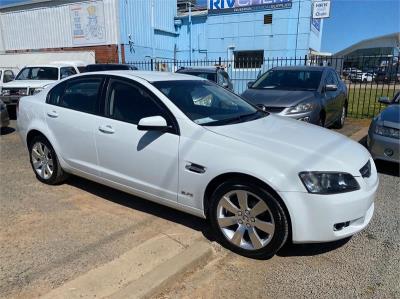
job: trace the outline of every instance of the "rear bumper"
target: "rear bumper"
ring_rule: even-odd
[[[368,191],[361,190],[341,194],[329,195],[316,195],[307,193],[295,192],[284,192],[280,193],[286,204],[291,217],[292,227],[292,235],[294,243],[308,243],[329,242],[345,238],[353,235],[363,230],[368,225],[372,218],[374,211],[374,201],[378,186],[378,179],[373,187]]]

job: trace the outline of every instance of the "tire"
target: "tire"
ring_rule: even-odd
[[[68,175],[62,168],[59,162],[57,155],[50,143],[44,136],[39,135],[33,138],[29,145],[30,161],[33,170],[38,180],[46,184],[51,185],[55,185],[59,184],[63,182],[67,179]]]
[[[218,186],[211,197],[211,201],[208,216],[209,220],[217,238],[221,245],[230,250],[243,256],[256,259],[267,259],[273,257],[276,253],[285,243],[289,234],[289,228],[287,216],[278,200],[266,190],[254,183],[237,180],[230,180]]]
[[[346,114],[346,107],[344,106],[343,105],[341,113],[338,119],[334,124],[334,128],[339,129],[343,128],[345,122]]]

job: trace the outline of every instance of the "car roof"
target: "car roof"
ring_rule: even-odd
[[[43,64],[29,65],[25,65],[24,68],[41,67],[57,68],[64,67],[72,67],[77,66],[73,64],[61,63],[55,63],[53,64]]]
[[[182,74],[169,72],[147,71],[123,70],[115,70],[111,71],[104,71],[85,73],[73,76],[76,77],[96,74],[109,75],[114,75],[129,78],[140,78],[149,82],[167,81],[192,80],[198,80],[207,81],[209,80],[198,77]]]
[[[317,71],[322,71],[326,69],[334,70],[334,68],[327,66],[279,66],[272,69],[277,70],[300,70]]]
[[[224,70],[224,68],[220,66],[196,66],[192,67],[183,67],[177,70],[181,72],[185,71],[202,72],[208,71],[211,72],[215,72],[218,70]]]

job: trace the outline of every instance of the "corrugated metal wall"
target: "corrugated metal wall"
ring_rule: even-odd
[[[14,50],[37,49],[67,47],[74,47],[72,36],[72,27],[70,13],[70,6],[80,2],[57,5],[43,3],[42,7],[27,9],[22,6],[20,10],[16,10],[0,13],[5,50]],[[118,44],[118,0],[102,0],[104,7],[105,42],[100,44]]]
[[[174,49],[176,41],[176,36],[174,22],[174,18],[177,13],[177,0],[132,0],[130,1],[120,1],[120,19],[121,43],[125,44],[125,56],[127,61],[135,61],[153,57],[162,59],[173,58],[174,54]],[[154,3],[154,9],[152,9],[152,3]],[[131,46],[128,45],[131,41]]]

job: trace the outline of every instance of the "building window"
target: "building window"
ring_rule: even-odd
[[[259,68],[262,66],[264,58],[264,51],[262,50],[258,50],[254,51],[238,51],[234,52],[234,62],[235,68]]]
[[[272,24],[272,14],[266,14],[268,15],[264,15],[264,24]]]

